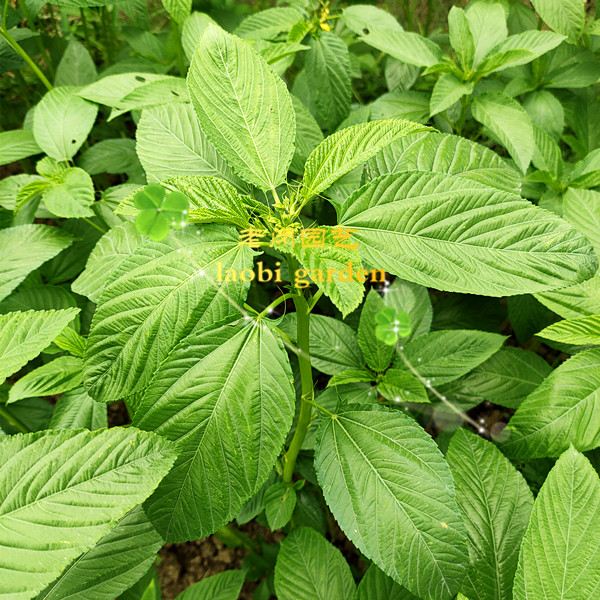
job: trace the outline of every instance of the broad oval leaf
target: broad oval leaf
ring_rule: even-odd
[[[0,165],[8,164],[28,157],[42,152],[36,141],[32,130],[26,129],[13,130],[0,132]]]
[[[156,558],[156,554],[163,544],[163,540],[148,520],[141,506],[137,506],[120,520],[116,526],[108,533],[90,550],[80,556],[50,585],[38,596],[35,600],[113,600],[116,595],[130,588],[132,582],[142,577],[148,570]]]
[[[554,30],[575,39],[579,37],[585,24],[585,17],[586,13],[585,4],[585,0],[532,0],[533,6],[547,25]]]
[[[405,63],[419,67],[429,67],[439,62],[442,55],[440,48],[433,42],[416,33],[397,30],[385,29],[387,30],[376,30],[361,36],[360,39],[364,42],[389,55]]]
[[[244,582],[244,571],[231,569],[202,579],[185,590],[175,598],[177,600],[237,600]]]
[[[37,144],[50,157],[58,161],[66,161],[72,158],[83,144],[95,121],[98,110],[97,106],[76,95],[80,88],[65,86],[56,88],[47,93],[35,108],[33,120],[33,131]]]
[[[232,268],[238,272],[252,266],[252,251],[246,246],[238,246],[239,238],[233,230],[220,226],[188,227],[161,242],[146,242],[120,264],[111,281],[106,285],[92,322],[85,358],[84,377],[88,391],[93,398],[102,401],[114,401],[144,388],[172,348],[194,328],[202,328],[240,310],[240,304],[249,284],[241,282],[218,282],[219,275]]]
[[[502,433],[503,442],[500,447],[509,457],[522,458],[534,458],[558,456],[572,444],[580,451],[590,450],[600,445],[600,349],[591,349],[578,354],[563,363],[523,402]]]
[[[326,501],[344,532],[360,550],[390,576],[417,595],[435,600],[450,600],[460,588],[467,562],[464,527],[454,498],[454,486],[449,468],[435,443],[413,419],[401,413],[374,407],[370,409],[352,409],[324,417],[318,432],[315,454],[315,467]]]
[[[567,344],[582,345],[591,344],[600,345],[600,315],[594,315],[592,316],[560,321],[551,325],[540,331],[537,335],[543,338],[556,341]]]
[[[149,495],[172,465],[175,455],[169,443],[157,435],[132,429],[113,428],[96,432],[80,431],[46,431],[40,433],[0,437],[0,477],[5,483],[0,491],[0,544],[3,549],[0,565],[0,594],[15,600],[27,600],[45,588],[78,556],[87,551],[116,525],[117,521]]]
[[[354,230],[353,236],[360,244],[358,249],[365,261],[410,281],[444,290],[499,296],[548,290],[587,279],[595,273],[598,260],[587,240],[561,219],[517,196],[474,183],[457,176],[416,172],[409,172],[381,177],[359,189],[344,203],[339,214],[340,225]]]
[[[348,565],[341,552],[316,531],[308,527],[299,527],[286,537],[281,545],[275,568],[275,589],[279,600],[352,600],[356,587]]]
[[[419,133],[400,138],[384,149],[367,163],[367,174],[372,178],[397,172],[418,170],[455,175],[512,193],[519,194],[521,189],[521,175],[503,159],[490,149],[459,136],[439,133]]]
[[[519,565],[515,578],[513,596],[515,600],[592,600],[597,597],[600,586],[600,548],[598,541],[600,534],[600,481],[597,473],[586,458],[571,446],[558,460],[548,476],[537,497],[519,556]]]
[[[142,113],[136,134],[136,149],[149,181],[159,181],[178,176],[196,175],[201,176],[212,176],[224,179],[241,189],[245,186],[208,140],[206,135],[200,128],[193,110],[189,104],[165,104],[145,109]]]
[[[107,404],[97,402],[90,397],[81,385],[61,395],[58,399],[54,408],[49,426],[50,429],[76,429],[85,428],[90,430],[94,430],[104,428],[108,426],[107,419]]]
[[[188,87],[195,111],[207,136],[240,177],[264,190],[273,189],[286,180],[287,172],[294,152],[295,120],[290,96],[283,81],[273,73],[265,61],[249,44],[211,24],[206,29],[192,61],[188,75]]]
[[[151,430],[171,440],[180,442],[180,454],[172,470],[145,505],[146,512],[157,529],[167,541],[184,541],[203,538],[217,530],[234,518],[248,499],[260,489],[270,473],[282,447],[293,418],[295,394],[292,385],[292,372],[282,344],[261,321],[242,321],[188,336],[169,356],[156,374],[135,415],[133,423],[139,428]]]
[[[351,126],[339,131],[328,137],[312,152],[306,161],[302,186],[302,193],[307,199],[314,195],[320,194],[332,185],[339,178],[377,154],[381,150],[399,138],[408,135],[428,129],[419,124],[408,121],[390,120],[384,120]]]
[[[494,445],[473,433],[461,428],[453,435],[447,454],[447,458],[455,482],[457,502],[466,526],[471,565],[468,571],[462,590],[471,600],[507,600],[512,598],[513,579],[517,567],[518,551],[528,523],[533,504],[533,496],[525,479]]]
[[[600,275],[598,274],[588,280],[583,282],[569,287],[547,292],[536,294],[535,298],[545,306],[562,317],[569,319],[600,314]]]
[[[367,295],[361,311],[358,332],[358,342],[366,362],[369,367],[375,371],[382,372],[388,368],[394,355],[394,345],[386,344],[377,338],[375,333],[376,325],[375,317],[385,306],[384,299],[372,288]]]
[[[75,308],[70,308],[62,310],[35,311],[31,310],[23,312],[19,311],[13,312],[0,316],[0,384],[43,351],[77,315],[81,309]]]
[[[417,597],[398,584],[373,563],[367,570],[364,576],[358,586],[355,600],[418,600]]]

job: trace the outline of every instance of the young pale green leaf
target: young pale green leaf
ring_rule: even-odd
[[[188,87],[195,111],[207,136],[240,177],[264,190],[273,189],[285,181],[288,169],[294,152],[295,120],[290,96],[283,81],[272,72],[264,60],[249,44],[213,25],[209,25],[205,31],[193,59],[188,75]]]
[[[597,148],[585,156],[585,158],[575,164],[570,175],[569,186],[577,188],[590,188],[600,186],[600,148]]]
[[[303,13],[295,7],[274,7],[252,14],[244,19],[235,31],[235,34],[244,39],[251,40],[269,40],[276,39],[279,34],[289,32],[295,24],[303,20]]]
[[[565,288],[553,291],[535,294],[536,299],[557,314],[564,318],[570,319],[600,314],[600,275],[597,275],[592,278],[579,284]]]
[[[378,293],[372,289],[368,293],[361,311],[358,332],[358,342],[366,362],[369,367],[374,370],[380,372],[385,371],[390,364],[394,355],[394,346],[385,344],[376,337],[375,332],[376,326],[375,315],[383,309],[385,305],[384,301]]]
[[[165,104],[143,110],[136,134],[137,145],[136,149],[149,181],[160,181],[177,176],[195,175],[200,176],[212,176],[222,178],[239,188],[243,188],[243,182],[238,178],[209,141],[206,135],[200,128],[192,107],[187,104]]]
[[[597,597],[600,586],[600,547],[597,542],[600,535],[600,481],[597,473],[586,458],[571,446],[558,460],[549,474],[536,499],[531,517],[519,555],[519,564],[515,578],[513,594],[514,600],[592,600]]]
[[[549,31],[526,31],[519,34],[510,36],[493,49],[478,68],[478,73],[487,74],[508,68],[527,64],[561,44],[565,37]]]
[[[305,71],[315,118],[322,129],[333,131],[347,117],[350,110],[351,98],[351,82],[350,59],[346,43],[339,37],[330,33],[324,32],[318,37],[312,38],[309,43],[309,49],[305,56]]]
[[[81,218],[96,216],[90,207],[94,201],[94,186],[91,177],[82,169],[75,167],[70,167],[60,172],[53,183],[42,192],[42,200],[47,209],[55,215],[64,218]]]
[[[585,22],[585,0],[532,0],[533,6],[545,23],[556,32],[563,34],[575,40],[581,35]]]
[[[3,259],[0,263],[0,300],[2,300],[12,292],[25,278],[28,274],[69,246],[73,241],[73,237],[62,229],[40,224],[31,224],[7,228],[0,231],[0,247]]]
[[[64,86],[85,86],[95,82],[98,76],[95,64],[88,50],[80,43],[74,40],[70,40],[65,50],[56,70],[56,75],[54,83],[55,87]]]
[[[577,354],[563,363],[523,402],[502,433],[501,450],[510,457],[521,458],[557,457],[572,444],[581,451],[591,450],[600,444],[600,349],[591,349]]]
[[[142,507],[138,506],[124,516],[112,530],[99,540],[93,548],[80,556],[51,584],[38,596],[35,600],[113,600],[115,596],[131,587],[131,583],[144,575],[155,560],[156,554],[163,544],[163,540],[150,523],[144,513]]]
[[[505,407],[518,408],[524,399],[537,388],[552,371],[551,367],[545,360],[535,353],[518,348],[510,347],[503,347],[486,361],[475,368],[466,378],[466,386],[472,395]]]
[[[384,289],[384,305],[393,307],[397,313],[404,313],[408,315],[410,321],[411,331],[406,337],[399,336],[399,340],[400,344],[404,344],[411,340],[421,336],[429,332],[433,317],[433,309],[427,288],[398,278],[396,278],[392,284]]]
[[[435,600],[451,600],[460,587],[466,567],[465,531],[454,497],[454,487],[449,468],[435,443],[411,417],[374,406],[370,409],[352,409],[323,418],[317,436],[315,467],[326,500],[339,525],[357,548],[395,580],[417,595]]]
[[[35,139],[32,130],[24,129],[0,132],[0,165],[8,164],[42,152]]]
[[[187,227],[185,231],[175,233],[161,242],[146,242],[121,263],[102,293],[101,301],[94,315],[88,340],[84,369],[86,386],[91,396],[100,401],[114,401],[144,388],[169,352],[193,329],[214,323],[238,311],[249,284],[241,282],[224,282],[219,285],[218,279],[230,269],[241,271],[252,266],[252,251],[246,246],[240,246],[238,237],[233,230],[219,226]]]
[[[306,199],[322,193],[341,177],[374,156],[381,150],[396,140],[407,135],[426,130],[427,128],[419,124],[407,121],[391,120],[385,120],[355,125],[344,129],[326,138],[311,154],[306,161],[301,192]]]
[[[239,596],[244,580],[244,572],[240,570],[229,570],[207,577],[189,587],[176,597],[176,600],[237,600]]]
[[[429,120],[429,97],[426,93],[411,90],[405,91],[396,90],[381,96],[370,105],[370,117],[367,111],[365,119],[370,118],[371,121],[395,119],[407,120],[420,123],[425,125]],[[369,110],[368,106],[365,110]]]
[[[375,6],[363,4],[349,6],[343,9],[342,16],[342,21],[347,27],[357,35],[361,35],[367,33],[379,30],[395,30],[402,31],[402,27],[393,15],[386,11]]]
[[[43,351],[79,313],[79,308],[69,308],[62,310],[57,310],[13,312],[0,316],[0,384]]]
[[[136,153],[136,143],[134,139],[126,138],[108,138],[100,141],[89,148],[82,153],[78,161],[78,166],[91,175],[103,173],[118,174],[126,173],[130,180],[141,182],[144,181],[142,166]]]
[[[374,564],[372,563],[359,583],[356,594],[355,600],[418,600],[418,598],[397,583]]]
[[[454,104],[464,96],[472,93],[474,85],[472,82],[462,82],[453,73],[444,73],[439,78],[434,87],[430,101],[430,117],[444,111]]]
[[[537,334],[540,337],[566,344],[583,345],[589,344],[600,345],[600,314],[590,316],[560,321],[545,328]]]
[[[416,33],[397,30],[376,30],[360,36],[360,39],[367,44],[405,63],[419,67],[429,67],[439,62],[441,58],[442,54],[441,50],[438,45]]]
[[[296,491],[292,486],[283,482],[272,484],[265,492],[263,499],[264,507],[267,520],[270,530],[276,530],[282,528],[289,522],[297,502]]]
[[[163,5],[169,14],[177,24],[182,25],[184,24],[186,20],[190,15],[192,7],[192,0],[163,0]]]
[[[113,428],[96,432],[84,431],[49,431],[33,434],[0,437],[0,477],[5,482],[11,482],[0,491],[0,540],[3,550],[0,566],[0,594],[12,600],[27,600],[43,590],[77,557],[88,550],[113,528],[117,521],[149,495],[172,465],[175,455],[169,443],[157,435],[132,429]]]
[[[292,95],[292,102],[295,114],[296,124],[295,152],[289,169],[294,173],[300,175],[304,174],[305,163],[309,156],[323,140],[323,134],[318,124],[310,112],[298,98]]]
[[[203,538],[217,530],[235,517],[247,500],[259,490],[268,476],[280,452],[293,418],[295,394],[292,385],[292,373],[282,344],[262,322],[242,321],[199,333],[193,333],[169,355],[156,374],[135,415],[133,423],[139,428],[154,431],[171,440],[180,440],[181,450],[173,469],[146,504],[145,511],[157,529],[167,541],[184,541]]]
[[[512,598],[512,588],[514,575],[517,568],[518,551],[528,523],[533,504],[533,496],[524,478],[493,444],[464,429],[459,429],[452,438],[446,455],[456,485],[456,499],[467,530],[470,564],[462,590],[471,600],[504,600]]]
[[[55,88],[48,92],[36,106],[33,118],[33,131],[37,144],[50,157],[58,161],[67,161],[73,157],[84,143],[95,121],[98,110],[98,107],[77,95],[79,88],[68,86]]]
[[[533,127],[535,146],[531,164],[541,171],[549,173],[552,178],[557,181],[561,179],[564,167],[561,150],[557,143],[548,132],[534,125]]]
[[[470,71],[472,67],[475,54],[475,43],[465,11],[457,6],[452,6],[448,15],[448,19],[450,43],[458,58],[461,65],[466,72]]]
[[[559,138],[564,128],[565,122],[564,109],[562,104],[552,92],[545,90],[539,90],[527,94],[523,102],[523,106],[527,112],[534,127],[534,135],[537,127],[543,130],[555,140]],[[535,137],[536,146],[539,148],[537,135]]]
[[[340,321],[330,317],[315,314],[310,317],[310,334],[309,338],[311,361],[314,368],[326,374],[333,375],[349,370],[362,370],[364,366],[364,360],[357,339],[357,335],[351,327]],[[284,319],[280,326],[292,339],[296,339],[296,316],[293,312]]]
[[[105,404],[96,402],[90,397],[81,385],[61,395],[57,401],[54,409],[49,427],[51,429],[76,429],[85,428],[91,430],[101,429],[107,427],[107,408]]]
[[[435,386],[452,381],[464,375],[488,359],[500,349],[506,338],[498,334],[474,330],[445,330],[429,333],[408,343],[400,353],[400,358],[396,360],[394,366],[403,370],[412,372],[411,368],[406,364],[405,359],[420,376]]]
[[[47,396],[59,394],[79,386],[82,382],[82,362],[80,358],[69,356],[62,356],[31,371],[17,381],[10,389],[8,401],[10,403],[26,398],[38,396]]]
[[[397,403],[401,402],[424,403],[430,402],[425,387],[419,379],[410,373],[397,369],[392,368],[387,370],[383,378],[377,387],[378,392],[385,398],[391,402]]]
[[[356,587],[348,565],[341,552],[316,531],[308,527],[301,527],[296,529],[282,541],[275,568],[275,589],[279,600],[313,600],[317,599],[353,600]]]
[[[77,93],[77,95],[92,102],[109,106],[113,108],[117,106],[121,100],[137,88],[142,87],[152,82],[166,79],[170,79],[170,76],[153,73],[131,72],[105,76],[81,89]]]
[[[372,179],[385,174],[407,171],[427,171],[455,175],[519,195],[521,187],[521,175],[494,152],[485,147],[460,136],[438,133],[419,133],[402,137],[386,147],[367,163],[367,173]]]
[[[507,15],[504,7],[501,3],[492,1],[483,3],[471,3],[466,11],[466,15],[475,46],[475,54],[473,62],[473,67],[478,67],[482,61],[494,47],[501,43],[508,35],[506,20]]]
[[[527,113],[518,102],[502,93],[486,93],[478,96],[474,99],[472,110],[474,118],[486,127],[491,133],[508,151],[515,162],[524,174],[525,173],[533,155],[535,145],[534,141],[532,124]]]
[[[344,203],[339,212],[340,225],[354,230],[352,237],[360,243],[358,249],[364,261],[410,281],[443,290],[500,296],[540,291],[568,285],[591,277],[597,269],[597,258],[587,240],[561,219],[514,195],[481,185],[456,176],[416,172],[409,172],[381,177],[359,189]]]
[[[138,232],[133,223],[127,222],[111,229],[101,238],[92,251],[88,259],[84,270],[71,285],[71,289],[76,293],[87,297],[94,302],[98,303],[105,285],[114,271],[121,262],[131,254],[142,244],[144,237]]]

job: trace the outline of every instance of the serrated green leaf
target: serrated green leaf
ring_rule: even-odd
[[[65,218],[81,218],[96,216],[90,207],[94,201],[94,186],[91,177],[82,169],[75,167],[70,167],[60,172],[55,181],[42,191],[42,200],[49,211],[57,216]]]
[[[295,7],[287,6],[289,7],[276,7],[266,9],[246,17],[236,29],[235,34],[244,39],[251,40],[275,40],[280,34],[289,32],[295,24],[303,20],[303,13]]]
[[[299,175],[303,174],[307,158],[323,140],[323,134],[317,122],[308,110],[297,97],[292,96],[292,102],[295,114],[296,124],[295,152],[290,167],[291,171]]]
[[[443,73],[436,83],[433,90],[430,102],[430,116],[433,116],[449,108],[464,96],[472,93],[474,85],[472,82],[461,82],[454,74],[448,73]]]
[[[143,87],[149,83],[170,78],[170,76],[153,73],[133,72],[105,76],[93,83],[88,85],[77,92],[80,97],[96,103],[103,104],[114,108],[125,97],[139,87]]]
[[[147,572],[164,541],[151,525],[140,505],[124,516],[112,530],[99,540],[94,547],[77,558],[62,574],[38,596],[35,600],[113,600],[116,595],[130,588],[131,582],[138,579]]]
[[[172,440],[181,440],[181,451],[173,469],[145,505],[146,512],[158,531],[169,541],[200,539],[217,530],[235,517],[247,500],[260,489],[272,469],[292,422],[295,396],[292,385],[292,373],[281,341],[274,337],[265,324],[242,320],[236,324],[229,324],[201,333],[192,333],[162,364],[135,415],[133,423],[137,427],[154,431]]]
[[[518,549],[527,526],[533,505],[533,496],[524,478],[493,444],[464,429],[459,429],[452,437],[447,454],[447,459],[456,485],[456,499],[467,529],[468,543],[471,564],[462,590],[472,600],[511,600],[514,574],[517,568]]]
[[[20,129],[0,132],[0,165],[8,164],[42,152],[35,139],[32,131],[27,129]]]
[[[0,594],[15,600],[28,600],[52,582],[73,559],[89,549],[113,528],[117,521],[149,495],[169,469],[175,457],[168,442],[153,434],[132,429],[113,428],[96,432],[80,431],[49,431],[33,434],[0,437],[0,474],[3,481],[11,483],[0,491],[0,543],[4,549],[0,566]]]
[[[506,338],[498,334],[472,330],[445,330],[429,333],[410,342],[401,351],[403,356],[423,379],[429,380],[433,386],[439,385],[450,382],[467,373],[488,359],[501,348]],[[412,371],[403,360],[397,359],[393,365],[405,371]]]
[[[73,236],[58,228],[39,224],[33,225],[22,225],[0,230],[0,248],[3,258],[0,264],[0,301],[9,295],[25,278],[31,272],[69,246],[73,241]],[[22,251],[26,246],[27,252]]]
[[[311,154],[306,161],[302,186],[302,193],[306,199],[324,192],[339,178],[377,154],[381,150],[399,138],[413,133],[422,131],[426,128],[418,124],[407,121],[388,120],[378,121],[348,127],[326,138]]]
[[[189,587],[176,597],[176,600],[237,600],[239,596],[244,580],[244,572],[239,570],[229,570],[205,578]]]
[[[493,48],[502,42],[508,36],[505,7],[500,3],[492,1],[481,4],[477,2],[469,5],[466,15],[469,24],[469,28],[473,37],[475,48],[475,54],[473,62],[473,67],[477,67]]]
[[[385,148],[367,163],[367,173],[372,179],[384,174],[414,170],[427,171],[455,175],[506,191],[518,194],[521,188],[521,175],[490,149],[459,136],[437,133],[419,133],[400,138]]]
[[[401,402],[424,403],[430,402],[425,387],[419,379],[410,373],[397,369],[392,368],[387,370],[383,378],[377,387],[378,392],[385,398],[391,402],[397,403]]]
[[[121,263],[102,293],[101,301],[94,315],[88,340],[84,370],[86,386],[91,396],[100,401],[113,401],[143,389],[172,348],[193,329],[214,323],[238,311],[249,284],[241,282],[223,282],[220,286],[216,280],[229,269],[239,271],[252,266],[252,251],[246,246],[240,246],[238,237],[233,230],[220,226],[188,227],[185,231],[175,233],[161,242],[146,242]]]
[[[585,24],[585,0],[532,0],[532,4],[540,16],[549,27],[558,32],[568,36],[573,39],[577,39],[580,35]]]
[[[527,113],[518,102],[502,93],[486,93],[478,96],[473,101],[472,110],[474,118],[486,127],[500,142],[508,151],[515,162],[524,174],[525,173],[533,155],[534,149],[534,141],[532,124]]]
[[[76,307],[63,310],[13,312],[0,316],[0,383],[42,352],[56,337],[76,316],[80,312]]]
[[[276,530],[285,526],[289,521],[295,508],[297,499],[295,489],[290,485],[283,482],[272,484],[265,492],[263,498],[265,513],[270,530]]]
[[[590,188],[600,186],[600,148],[597,148],[585,156],[585,158],[575,164],[570,175],[569,186],[579,188]]]
[[[410,321],[411,331],[408,336],[398,338],[400,344],[404,344],[411,340],[421,336],[429,332],[433,317],[433,309],[427,288],[398,278],[389,286],[383,289],[385,306],[391,306],[399,313],[406,313],[409,317]]]
[[[465,11],[457,6],[453,6],[448,15],[448,19],[450,42],[453,50],[455,51],[461,65],[466,72],[470,71],[472,67],[475,54],[475,43]]]
[[[97,303],[100,299],[103,289],[111,274],[122,261],[138,248],[144,239],[132,223],[122,223],[124,224],[113,228],[102,237],[91,252],[84,270],[70,286],[73,291],[84,296]]]
[[[107,427],[107,409],[106,405],[95,401],[90,397],[81,385],[61,395],[57,401],[53,412],[49,427],[51,429],[76,429],[85,428],[91,430],[99,429]]]
[[[272,72],[264,60],[246,43],[213,25],[208,25],[194,55],[188,75],[188,87],[193,105],[204,132],[220,153],[242,178],[264,190],[273,189],[284,181],[294,152],[295,122],[290,96],[283,81]]]
[[[340,551],[332,545],[322,536],[312,528],[302,527],[296,529],[282,541],[275,568],[275,589],[279,600],[311,600],[318,599],[352,600],[356,588],[349,567]]]
[[[389,577],[373,563],[367,570],[360,582],[357,589],[355,600],[372,600],[376,598],[378,600],[419,600],[412,594]]]
[[[499,296],[547,290],[589,278],[597,270],[597,259],[587,241],[561,219],[514,195],[493,189],[456,176],[416,172],[383,176],[359,189],[344,203],[339,212],[339,225],[354,229],[353,238],[359,242],[358,250],[364,261],[410,281],[439,289]]]
[[[454,487],[449,469],[435,443],[413,419],[399,412],[374,407],[370,410],[349,410],[323,418],[317,436],[315,467],[326,500],[340,526],[356,547],[394,579],[419,596],[439,600],[450,600],[459,588],[465,571],[466,555],[464,526],[454,499]],[[363,518],[366,514],[370,515],[368,524]],[[353,475],[358,472],[362,473],[359,480]]]
[[[35,108],[33,119],[33,134],[38,145],[46,154],[57,161],[67,161],[73,157],[84,143],[95,121],[98,110],[98,107],[77,95],[80,88],[67,86],[52,89],[45,95]]]
[[[243,184],[215,149],[199,126],[192,107],[186,104],[165,104],[144,110],[136,134],[138,156],[150,181],[159,181],[176,176],[194,175],[201,176],[213,176],[223,178],[239,188],[243,187]]]
[[[363,4],[349,6],[343,9],[342,16],[343,23],[352,31],[357,35],[360,35],[378,30],[397,30],[402,31],[402,27],[393,15],[386,11],[375,6]]]
[[[600,349],[591,349],[577,354],[563,363],[531,394],[523,402],[502,433],[501,450],[510,457],[533,458],[558,456],[572,444],[581,451],[590,450],[600,445]]]
[[[83,86],[91,84],[96,80],[98,76],[95,64],[88,50],[80,43],[74,40],[70,40],[63,54],[56,70],[56,75],[54,83],[55,86]]]
[[[8,401],[10,403],[26,398],[38,396],[46,396],[59,394],[79,386],[82,382],[82,362],[80,358],[69,356],[62,356],[31,371],[17,381],[10,389]]]
[[[597,275],[592,278],[579,284],[558,290],[538,294],[534,294],[536,298],[547,307],[564,318],[575,318],[600,314],[600,275]]]
[[[600,315],[592,315],[592,316],[560,321],[545,328],[537,334],[539,337],[560,342],[565,344],[584,345],[589,344],[600,345]]]
[[[539,598],[550,600],[594,600],[600,587],[600,549],[596,541],[600,535],[600,483],[598,475],[585,457],[571,447],[559,459],[549,474],[536,500],[519,556],[519,565],[515,578],[513,596],[515,600],[533,600]]]
[[[311,39],[309,43],[309,50],[304,54],[306,78],[315,118],[321,128],[332,132],[347,117],[350,110],[351,96],[351,81],[349,52],[345,42],[339,37],[331,33],[323,32],[319,36]]]
[[[194,11],[186,20],[182,27],[181,40],[185,54],[189,61],[191,61],[193,57],[196,48],[201,39],[206,27],[211,23],[217,26],[217,23],[207,14]]]
[[[165,8],[174,21],[180,25],[183,25],[188,16],[190,15],[192,7],[192,0],[163,0],[163,4]]]
[[[376,324],[375,315],[385,307],[384,301],[378,293],[374,290],[370,290],[367,296],[361,311],[358,332],[358,342],[366,362],[369,367],[376,371],[384,371],[390,364],[394,355],[394,346],[385,344],[376,337],[375,332]]]

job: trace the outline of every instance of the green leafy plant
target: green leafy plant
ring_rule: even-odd
[[[449,10],[448,22],[432,23],[433,1],[422,24],[412,2],[403,3],[404,24],[377,6],[292,1],[260,10],[224,1],[203,14],[191,2],[164,1],[164,9],[143,3],[61,0],[58,7],[5,3],[0,34],[0,65],[11,104],[0,134],[0,163],[9,167],[0,187],[0,596],[13,599],[160,600],[158,549],[214,536],[246,555],[238,565],[189,585],[177,600],[235,600],[251,588],[257,600],[367,600],[384,598],[436,600],[594,600],[600,588],[599,550],[600,345],[600,165],[598,25],[581,1],[475,1]]]

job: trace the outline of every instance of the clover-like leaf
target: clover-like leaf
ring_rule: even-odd
[[[376,328],[375,332],[377,339],[389,345],[393,345],[397,343],[398,338],[408,336],[411,332],[410,316],[404,312],[400,312],[390,306],[386,306],[375,315]]]
[[[188,222],[188,215],[189,201],[183,193],[173,192],[167,195],[164,187],[158,184],[153,184],[147,186],[135,195],[134,200],[135,207],[140,210],[135,222],[137,230],[141,233],[150,237],[154,241],[160,241],[168,235],[170,227],[177,229],[181,228]]]

